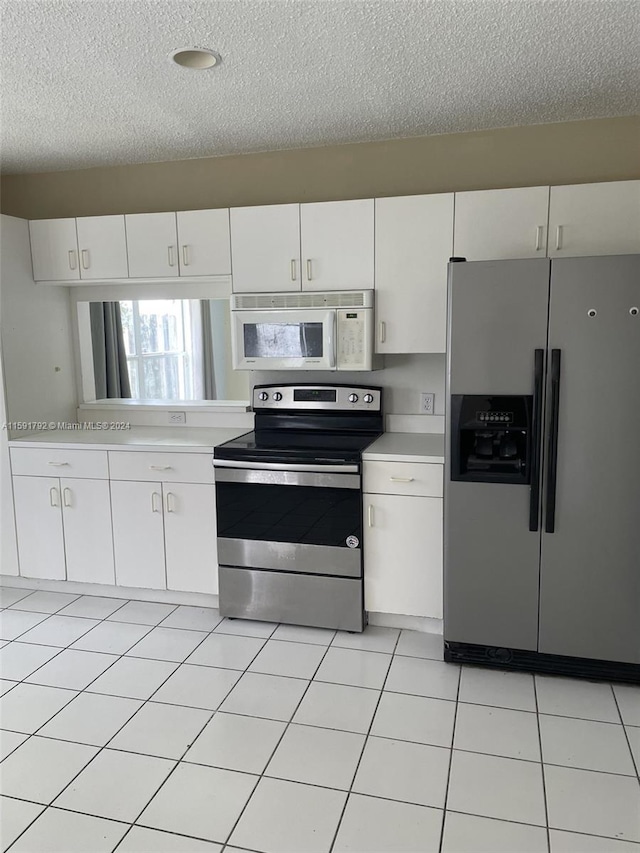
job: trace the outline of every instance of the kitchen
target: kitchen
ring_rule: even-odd
[[[17,827],[10,849],[37,849],[46,827],[92,839],[111,820],[120,834],[98,849],[613,849],[634,836],[637,773],[630,756],[637,738],[637,688],[442,663],[443,490],[447,263],[451,256],[470,262],[639,253],[637,121],[621,109],[619,117],[141,165],[15,169],[3,177],[2,349],[8,423],[131,422],[131,430],[53,430],[50,435],[2,437],[4,621],[24,623],[8,648],[26,647],[40,661],[10,677],[6,717],[37,693],[53,705],[83,697],[29,726],[3,725],[15,742],[2,768]],[[382,387],[383,437],[363,450],[364,595],[370,626],[363,633],[226,618],[203,555],[216,553],[214,447],[252,430],[257,393],[283,393],[289,385],[346,384],[360,398]],[[185,301],[244,299],[243,294],[375,293],[372,352],[385,359],[381,370],[255,371],[244,396],[169,405],[96,400],[83,328],[92,301],[177,298]],[[107,695],[129,703],[133,713],[103,740],[77,741],[70,771],[52,792],[31,792],[20,755],[42,745],[70,750],[64,736],[56,740],[56,718],[73,717],[74,708]],[[89,787],[124,774],[124,759],[110,777],[105,762],[134,754],[150,781],[137,811],[83,800]],[[585,738],[607,738],[616,760],[563,758],[555,742],[570,720]],[[143,695],[106,680],[149,659],[167,678]],[[258,737],[273,745],[262,761],[257,748],[246,766],[236,754],[223,759],[213,738]],[[171,682],[210,692],[214,683],[230,685],[217,699],[172,704]],[[235,791],[224,816],[201,819],[197,786],[216,802],[221,785]],[[167,729],[179,709],[192,739],[203,729],[197,753],[168,742]],[[266,820],[264,809],[299,809],[305,818],[289,835]],[[573,817],[563,786],[602,783]],[[55,669],[40,653],[87,662],[86,680]],[[611,821],[588,820],[590,798],[616,798]],[[320,715],[316,705],[359,707],[357,722]],[[163,817],[179,779],[189,792],[181,813]],[[510,787],[529,786],[530,804],[500,805]],[[136,746],[136,726],[160,726],[159,743]],[[496,800],[482,801],[474,773],[490,774]],[[192,270],[200,252],[198,221],[205,222],[207,270]],[[286,769],[287,749],[316,765],[315,771]],[[346,766],[323,773],[319,750],[335,763],[344,742]],[[282,690],[282,707],[255,711],[255,701],[270,701],[270,690]],[[384,764],[415,782],[395,787],[385,778]],[[539,711],[548,800],[541,792]],[[427,791],[418,791],[430,761],[436,769]],[[121,266],[93,273],[102,257]],[[276,258],[280,279],[269,279],[269,258]],[[74,530],[73,510],[91,506]],[[88,637],[63,635],[84,626]],[[374,835],[358,834],[372,820]]]

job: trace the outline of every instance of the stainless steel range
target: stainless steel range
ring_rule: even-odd
[[[214,449],[216,490],[220,612],[227,616],[360,631],[365,627],[363,584],[361,453],[383,431],[382,391],[379,387],[316,384],[258,385],[254,389],[255,430]]]

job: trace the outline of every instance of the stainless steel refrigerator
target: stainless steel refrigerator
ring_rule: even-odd
[[[640,681],[640,255],[450,263],[449,272],[447,439],[445,482],[445,659],[524,669]]]

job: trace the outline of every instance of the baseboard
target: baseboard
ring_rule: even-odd
[[[443,623],[441,619],[397,614],[393,614],[377,612],[368,612],[368,624],[386,627],[396,628],[443,635]]]

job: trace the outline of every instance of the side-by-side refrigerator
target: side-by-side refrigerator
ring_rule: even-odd
[[[449,268],[449,312],[447,444],[445,478],[445,660],[640,682],[640,255],[615,256],[473,262],[454,259]]]

